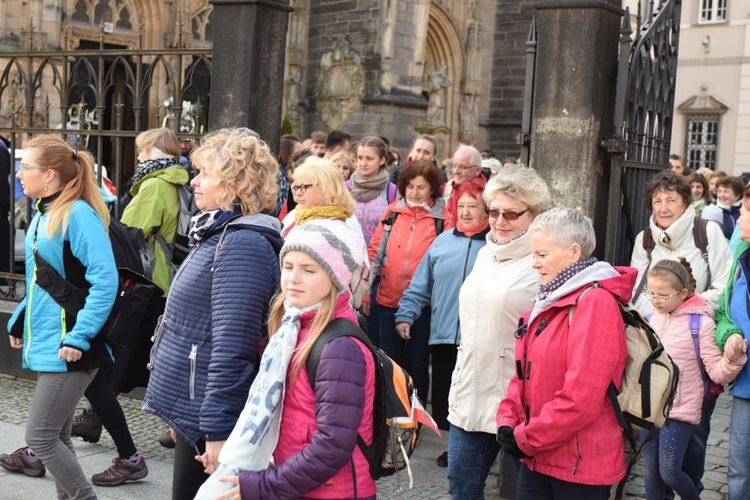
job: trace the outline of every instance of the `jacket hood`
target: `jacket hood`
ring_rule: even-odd
[[[183,185],[187,185],[190,179],[188,172],[184,166],[180,165],[176,165],[171,167],[154,171],[140,179],[131,189],[131,193],[134,197],[138,192],[140,188],[146,180],[158,177],[170,183],[178,186]]]
[[[526,232],[516,239],[505,244],[499,244],[494,241],[491,229],[485,235],[487,244],[481,251],[490,253],[495,262],[502,262],[514,259],[520,259],[527,256],[531,253],[530,240],[530,232]]]
[[[553,305],[562,307],[571,305],[575,303],[588,285],[599,282],[599,287],[604,289],[611,293],[622,303],[626,303],[630,301],[637,276],[639,270],[629,267],[612,267],[609,263],[600,261],[588,267],[572,277],[542,301],[535,301],[530,317],[529,322],[545,309]]]
[[[445,200],[440,196],[439,196],[434,199],[434,203],[428,212],[428,216],[439,219],[444,219]],[[411,213],[412,209],[408,206],[404,198],[399,198],[396,203],[392,210],[397,212],[404,213]]]
[[[227,228],[234,226],[239,226],[251,228],[267,239],[274,249],[277,254],[280,252],[284,242],[280,234],[281,228],[281,222],[276,218],[266,214],[256,213],[257,214],[245,215],[230,220],[224,227]]]
[[[687,300],[671,313],[672,316],[677,316],[695,314],[701,314],[713,318],[714,312],[712,307],[698,294],[695,294]]]

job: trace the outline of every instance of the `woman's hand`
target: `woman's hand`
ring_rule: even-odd
[[[725,345],[724,355],[728,360],[733,362],[738,360],[747,350],[747,341],[739,334],[734,334],[730,336]]]
[[[228,476],[219,478],[219,481],[225,483],[230,483],[235,485],[235,487],[228,491],[218,496],[215,500],[239,500],[241,495],[240,491],[240,487],[239,476]]]
[[[369,317],[370,313],[370,303],[368,300],[367,302],[363,301],[360,308],[360,311],[364,316]]]
[[[218,457],[222,447],[226,441],[222,441],[206,442],[206,450],[204,454],[195,456],[195,460],[203,464],[205,473],[210,475],[218,468],[219,464]]]
[[[411,340],[410,332],[411,326],[408,322],[398,322],[395,326],[397,332],[400,337],[405,340]]]
[[[9,338],[10,346],[15,349],[21,349],[23,346],[23,338],[20,338],[9,335]]]
[[[73,347],[64,346],[59,349],[58,356],[59,359],[63,359],[69,362],[76,362],[81,359],[83,352]]]

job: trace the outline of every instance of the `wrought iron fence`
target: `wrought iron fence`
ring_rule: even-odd
[[[186,48],[136,49],[109,48],[102,40],[92,48],[83,45],[77,50],[0,52],[0,102],[7,106],[9,123],[0,123],[0,134],[10,135],[11,165],[21,159],[17,153],[26,138],[39,134],[59,134],[91,152],[96,161],[98,181],[107,176],[115,188],[118,199],[123,193],[126,182],[133,174],[136,164],[135,138],[141,131],[162,126],[170,127],[183,139],[195,140],[204,132],[208,108],[211,70],[211,50]],[[0,273],[0,296],[18,300],[23,293],[23,276],[13,272],[22,272],[23,256],[16,255],[16,237],[22,235],[30,210],[27,203],[11,188],[10,238],[1,238],[0,245],[10,245],[10,262],[3,265],[10,273]]]
[[[620,67],[618,71],[617,93],[615,113],[615,136],[604,145],[612,155],[610,179],[610,196],[605,256],[608,261],[617,264],[629,263],[636,236],[648,223],[650,214],[644,198],[646,184],[653,174],[668,166],[671,132],[673,122],[675,83],[676,79],[681,0],[660,0],[657,6],[653,0],[644,5],[638,4],[636,39],[631,38],[632,31],[629,11],[624,15],[620,41]],[[645,14],[645,22],[641,27],[642,7]]]

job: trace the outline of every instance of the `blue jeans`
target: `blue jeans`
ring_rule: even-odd
[[[552,499],[566,500],[570,499],[579,500],[608,500],[610,494],[611,486],[587,485],[564,481],[547,475],[532,471],[522,463],[519,472],[516,500],[548,500]]]
[[[644,469],[645,467],[644,484],[648,500],[664,499],[668,486],[684,500],[700,500],[699,495],[692,480],[682,469],[683,458],[692,434],[694,426],[688,423],[672,420],[668,425],[659,429],[655,438],[643,445]]]
[[[705,459],[708,439],[710,431],[711,418],[717,401],[713,400],[708,402],[704,402],[701,411],[701,420],[699,424],[693,428],[693,433],[684,456],[682,470],[690,477],[699,493],[704,489],[703,485],[701,481],[705,467]]]
[[[413,380],[414,386],[422,403],[426,404],[429,388],[429,366],[430,350],[428,346],[431,315],[431,307],[426,307],[411,327],[410,333],[411,340],[403,340],[395,330],[395,316],[397,309],[379,306],[380,347],[397,363],[409,373]]]
[[[452,500],[483,500],[486,479],[493,464],[500,450],[500,446],[497,442],[495,434],[480,432],[469,432],[451,424],[448,451],[448,469],[449,491]]]
[[[750,400],[738,397],[733,397],[730,426],[729,447],[728,482],[729,500],[744,500],[750,498]]]

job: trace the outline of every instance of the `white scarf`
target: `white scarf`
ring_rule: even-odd
[[[258,471],[267,469],[271,463],[279,435],[287,371],[296,347],[300,328],[299,316],[304,312],[318,309],[319,303],[304,309],[298,309],[285,302],[285,312],[280,329],[271,337],[260,362],[259,371],[251,386],[245,406],[232,432],[221,450],[219,457],[220,465],[201,487],[195,500],[213,500],[233,487],[232,483],[221,483],[219,477],[236,476],[241,470]]]

